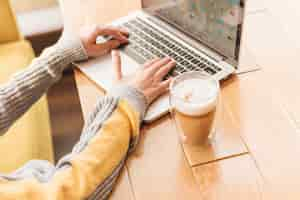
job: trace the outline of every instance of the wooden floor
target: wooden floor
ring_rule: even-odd
[[[80,104],[77,90],[72,70],[65,73],[62,79],[49,90],[47,95],[48,99],[52,132],[55,157],[55,161],[57,161],[66,154],[71,152],[72,148],[79,139],[83,125],[83,118]]]
[[[211,146],[201,149],[196,149],[181,145],[174,125],[169,116],[164,117],[156,122],[143,128],[140,143],[136,151],[131,155],[112,195],[111,199],[143,200],[148,199],[194,199],[221,200],[225,199],[248,200],[275,200],[279,199],[296,200],[300,199],[300,163],[299,159],[300,151],[300,97],[298,93],[300,82],[300,36],[299,20],[300,16],[298,10],[300,2],[293,0],[282,1],[266,0],[248,0],[246,21],[244,29],[243,46],[244,53],[242,59],[243,66],[248,67],[249,60],[260,66],[261,70],[232,77],[222,84],[222,96],[224,107],[224,116],[222,122],[222,129],[218,132],[216,142]],[[95,101],[104,93],[77,70],[75,75],[84,117],[92,110]],[[91,21],[98,21],[100,17],[91,19]],[[72,18],[77,14],[73,11]],[[88,3],[92,4],[92,0]]]

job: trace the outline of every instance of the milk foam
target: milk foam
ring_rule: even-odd
[[[215,82],[211,80],[197,79],[189,79],[183,81],[179,83],[173,88],[172,92],[176,97],[172,99],[172,103],[175,109],[184,114],[194,116],[199,116],[204,115],[210,112],[216,107],[218,98],[219,90],[218,86]]]

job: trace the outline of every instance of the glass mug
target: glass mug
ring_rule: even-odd
[[[187,72],[178,76],[171,82],[170,89],[170,97],[169,97],[171,113],[172,117],[176,124],[177,128],[184,143],[192,145],[202,145],[214,138],[216,130],[218,118],[220,111],[220,86],[218,81],[210,76],[200,72]]]

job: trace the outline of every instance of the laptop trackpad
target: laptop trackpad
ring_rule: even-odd
[[[89,60],[88,62],[80,63],[81,64],[76,64],[78,68],[92,80],[99,85],[104,89],[107,91],[114,86],[116,81],[115,76],[114,66],[113,65],[111,56],[108,54],[98,58]],[[133,74],[139,68],[139,64],[138,64],[128,57],[122,53],[121,52],[122,64],[122,72],[124,77],[128,77]]]

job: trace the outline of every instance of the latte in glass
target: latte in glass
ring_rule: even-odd
[[[199,72],[189,72],[178,77],[172,82],[171,87],[171,91],[170,100],[172,111],[172,115],[175,121],[177,126],[180,130],[182,138],[185,143],[192,144],[196,145],[205,143],[215,130],[215,125],[218,101],[219,97],[219,83],[215,80],[208,76]]]

